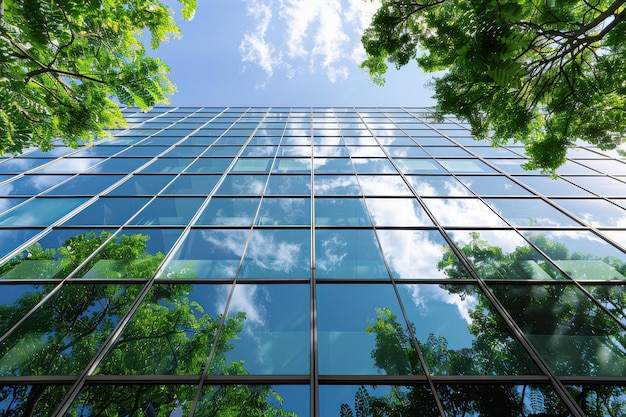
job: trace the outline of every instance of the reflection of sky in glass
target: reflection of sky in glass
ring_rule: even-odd
[[[192,229],[181,246],[176,252],[160,277],[164,278],[189,276],[201,278],[234,278],[237,271],[249,232],[248,230]]]
[[[446,248],[446,242],[438,231],[418,230],[377,230],[383,252],[395,278],[446,278],[445,271],[440,270],[437,264],[441,261]]]
[[[267,175],[228,175],[217,189],[215,193],[217,195],[261,195],[265,186],[267,179]]]
[[[336,229],[317,229],[316,234],[316,254],[315,265],[317,278],[388,278],[388,274],[373,231],[368,229],[348,229],[344,230]]]
[[[532,194],[506,177],[494,176],[461,176],[456,177],[471,190],[478,195],[509,196],[519,195],[524,196]],[[527,177],[531,179],[535,177]]]
[[[556,203],[590,225],[598,227],[615,227],[622,228],[626,227],[626,210],[623,209],[605,200],[595,199],[580,200],[570,199],[563,199],[559,200],[552,200]]]
[[[451,176],[406,176],[419,196],[467,196],[471,194],[461,183]]]
[[[311,207],[309,198],[269,198],[267,197],[262,200],[256,224],[261,225],[309,225],[311,221]]]
[[[375,321],[377,316],[376,308],[387,308],[396,316],[403,329],[407,328],[403,320],[398,301],[392,286],[387,284],[317,284],[318,350],[319,370],[320,374],[354,374],[358,375],[367,374],[378,374],[379,370],[375,366],[371,353],[375,348],[375,335],[364,330]]]
[[[232,316],[240,312],[245,313],[244,327],[237,340],[232,340],[235,349],[225,354],[229,361],[244,361],[243,367],[248,374],[308,374],[310,369],[309,360],[309,338],[310,334],[309,301],[309,285],[263,285],[237,284],[230,300],[228,315]]]
[[[366,202],[375,226],[402,226],[406,227],[419,226],[433,226],[432,222],[428,217],[422,207],[417,200],[404,198],[386,198],[382,199],[372,198],[367,198]]]
[[[240,277],[245,278],[308,278],[310,274],[310,245],[309,230],[283,230],[255,229],[252,233],[251,239],[243,261]]]
[[[8,212],[0,217],[0,225],[5,226],[48,226],[61,218],[88,200],[88,198],[81,197],[69,198],[64,198],[36,198]]]
[[[59,184],[69,177],[69,175],[27,175],[0,186],[0,195],[13,196],[23,195],[28,196],[36,194],[42,191]]]
[[[360,190],[355,176],[347,175],[315,175],[314,182],[315,195],[360,195]]]
[[[477,199],[443,199],[429,198],[423,200],[426,205],[441,224],[445,226],[472,226],[476,227],[497,226],[505,226],[506,224],[491,210],[484,203]]]
[[[543,201],[538,199],[485,199],[484,201],[497,213],[501,216],[513,226],[542,226],[546,227],[563,226],[575,227],[579,224],[564,214]]]
[[[269,179],[265,193],[268,195],[304,195],[309,196],[311,192],[311,175],[286,175],[272,174]]]
[[[400,176],[389,176],[359,175],[358,178],[364,195],[377,195],[384,196],[388,195],[399,196],[412,196],[412,193]]]

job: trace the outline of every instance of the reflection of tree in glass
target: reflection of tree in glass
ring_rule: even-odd
[[[551,338],[564,337],[561,345],[538,347],[540,352],[560,375],[602,375],[604,371],[612,375],[622,375],[626,373],[619,362],[609,360],[608,370],[598,358],[598,344],[602,343],[607,350],[622,358],[625,344],[618,324],[574,285],[493,285],[492,290],[524,332],[531,337],[546,335]],[[489,301],[474,285],[440,285],[447,292],[464,297],[472,296],[478,300],[476,307],[469,312],[471,323],[467,328],[476,337],[470,348],[450,349],[444,335],[430,334],[426,341],[417,341],[431,375],[519,375],[515,368],[528,357],[517,343],[513,343],[508,329]],[[550,387],[503,385],[437,385],[437,393],[447,413],[456,416],[501,416],[503,410],[510,410],[511,414],[522,417],[539,416],[565,416],[570,414]],[[376,346],[372,353],[376,367],[386,374],[418,374],[420,365],[409,333],[388,308],[377,309],[377,319],[365,329],[376,336]],[[354,410],[347,403],[341,406],[340,416],[389,416],[438,415],[432,404],[423,399],[424,386],[392,387],[388,395],[371,396],[363,386],[356,392]],[[509,254],[481,239],[479,233],[473,233],[470,243],[459,248],[478,270],[480,276],[516,278],[528,278],[523,273],[524,260],[542,260],[528,247],[519,247]],[[605,385],[569,386],[570,393],[588,416],[613,416],[626,415],[626,399],[624,387]],[[539,233],[529,239],[552,259],[569,260],[598,260],[595,256],[570,252],[564,244],[551,241]],[[437,266],[450,278],[466,278],[465,269],[449,248]],[[598,294],[602,294],[613,309],[624,311],[626,305],[621,286],[599,287]],[[614,258],[601,260],[623,273],[625,263]],[[546,273],[552,270],[538,263]],[[562,354],[565,347],[572,354]]]
[[[9,376],[32,375],[78,375],[97,352],[140,293],[144,285],[109,283],[100,284],[66,283],[0,344],[0,375]],[[136,311],[113,350],[98,369],[98,373],[112,375],[147,374],[170,374],[197,375],[202,372],[221,321],[224,320],[214,354],[221,373],[246,373],[241,362],[226,362],[223,355],[233,347],[230,342],[243,328],[245,312],[228,318],[208,316],[198,303],[188,299],[193,287],[188,284],[155,285]],[[115,415],[140,416],[148,406],[159,416],[168,416],[176,409],[189,410],[196,388],[188,385],[136,385],[87,386],[70,410],[71,416]],[[66,388],[42,385],[0,387],[0,416],[52,416],[66,392]],[[212,396],[221,400],[205,406],[204,410],[216,410],[202,415],[224,415],[220,409],[237,410],[238,415],[252,415],[259,410],[282,411],[278,395],[268,386],[229,386],[205,396],[201,403],[209,403]],[[148,236],[135,234],[107,244],[101,258],[119,260],[130,277],[150,277],[163,258],[163,254],[149,255],[144,251]],[[99,236],[92,233],[71,237],[60,249],[28,250],[39,260],[61,259],[69,272],[85,260],[110,235],[104,232]],[[49,291],[27,293],[10,305],[0,306],[0,317],[13,324]],[[3,334],[9,329],[2,326]]]

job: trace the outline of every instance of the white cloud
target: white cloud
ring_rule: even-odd
[[[336,82],[347,78],[351,68],[362,61],[365,56],[360,40],[364,29],[368,26],[372,16],[379,6],[379,1],[368,2],[361,0],[280,0],[274,2],[263,0],[245,0],[249,14],[255,22],[253,31],[244,34],[240,49],[243,62],[257,64],[270,78],[278,67],[284,69],[286,77],[291,78],[304,71],[313,72],[323,71],[331,82]]]
[[[266,38],[266,34],[272,19],[272,12],[271,3],[267,4],[262,1],[256,0],[249,0],[247,3],[247,13],[252,16],[257,23],[252,33],[245,33],[239,47],[243,62],[251,62],[259,65],[270,78],[276,67],[280,65],[282,60],[280,52],[276,52],[275,47]]]

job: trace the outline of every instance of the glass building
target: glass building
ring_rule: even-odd
[[[72,149],[59,146],[47,154],[35,149],[0,161],[0,414],[4,416],[503,416],[626,416],[626,253],[626,162],[616,154],[584,144],[571,149],[555,180],[539,172],[523,170],[524,149],[514,144],[497,149],[472,139],[466,124],[454,119],[435,120],[427,109],[411,108],[158,108],[145,113],[124,109],[130,127],[92,145]]]

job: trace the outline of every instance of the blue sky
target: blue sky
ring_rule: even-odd
[[[181,106],[433,106],[432,91],[425,86],[427,79],[414,63],[399,71],[390,68],[384,88],[373,84],[366,72],[358,67],[364,56],[360,43],[360,36],[378,3],[367,0],[199,0],[195,18],[191,21],[182,21],[180,14],[180,6],[173,0],[166,0],[175,11],[175,17],[184,36],[180,39],[173,39],[151,54],[161,57],[171,68],[170,78],[177,86],[178,91],[171,99],[171,104]]]

